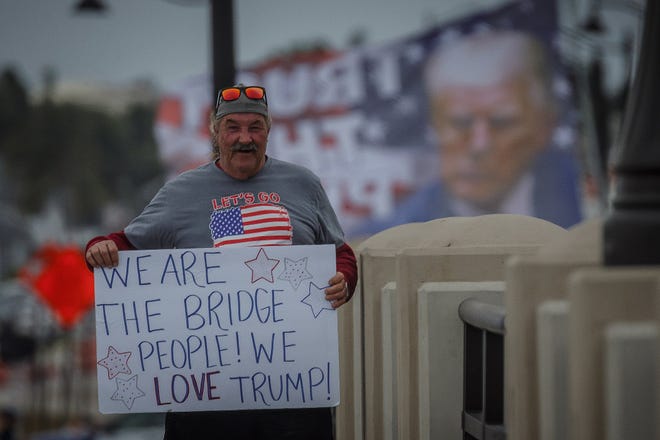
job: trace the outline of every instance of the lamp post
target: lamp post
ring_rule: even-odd
[[[106,12],[107,8],[104,3],[100,0],[80,0],[75,7],[75,11],[79,13],[101,13]]]
[[[222,87],[233,85],[235,78],[234,30],[233,25],[233,0],[210,0],[211,4],[211,24],[213,79],[213,91],[212,102],[215,103],[215,96]]]
[[[604,229],[604,264],[609,265],[660,265],[660,125],[657,118],[660,113],[660,22],[660,2],[656,0],[647,0],[641,45],[637,68],[635,73],[626,108],[621,136],[615,152],[614,170],[615,188],[611,212],[605,220]]]

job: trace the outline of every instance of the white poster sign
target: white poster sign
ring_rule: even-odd
[[[338,340],[336,312],[324,298],[324,290],[336,270],[334,245],[289,246],[133,251],[121,251],[118,268],[95,269],[97,364],[99,406],[101,413],[229,410],[336,406],[339,402]]]

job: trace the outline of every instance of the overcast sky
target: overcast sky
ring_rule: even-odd
[[[209,72],[211,63],[209,0],[102,0],[109,8],[103,15],[82,15],[74,13],[74,6],[80,0],[0,0],[0,69],[13,64],[30,87],[39,86],[45,67],[53,67],[60,81],[96,81],[120,83],[148,77],[164,89],[186,76]],[[321,39],[340,49],[346,47],[349,37],[357,30],[364,30],[369,43],[385,42],[418,32],[434,24],[468,13],[474,9],[504,4],[506,0],[338,0],[327,1],[305,0],[234,0],[236,58],[239,66],[259,61],[276,51],[284,49],[295,43]]]

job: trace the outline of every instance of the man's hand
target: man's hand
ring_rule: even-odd
[[[89,247],[85,256],[87,263],[94,268],[101,267],[117,267],[119,258],[118,255],[118,248],[115,242],[111,240],[104,240],[96,243]]]
[[[349,298],[348,284],[345,280],[344,274],[338,271],[329,281],[329,287],[325,289],[326,300],[330,302],[333,308],[335,309],[348,302]]]

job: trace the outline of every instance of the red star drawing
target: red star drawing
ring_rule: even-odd
[[[108,372],[108,379],[111,379],[121,373],[131,374],[131,370],[128,366],[128,360],[131,355],[131,352],[118,352],[113,346],[109,346],[108,349],[107,356],[96,363],[106,368]]]
[[[245,261],[245,264],[252,270],[252,278],[251,282],[254,283],[260,278],[272,283],[274,282],[273,272],[275,268],[279,263],[279,260],[275,259],[270,259],[266,254],[263,248],[261,247],[256,258],[252,260]]]

